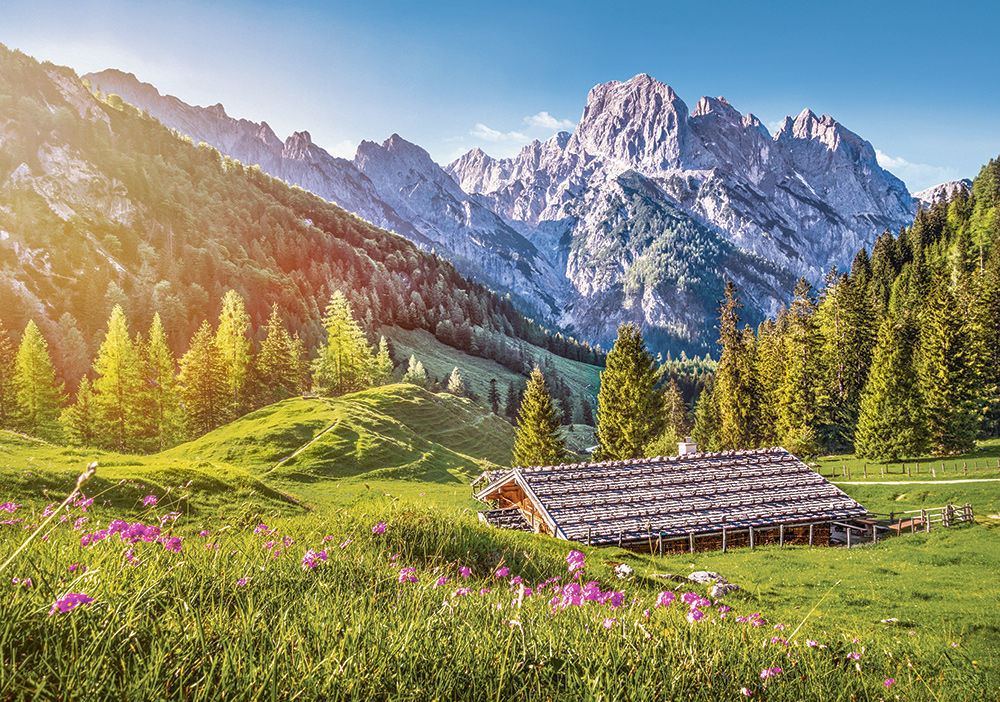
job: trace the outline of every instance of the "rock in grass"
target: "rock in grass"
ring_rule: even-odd
[[[650,577],[672,581],[677,582],[686,582],[687,580],[684,576],[671,574],[667,573],[653,573]]]
[[[624,563],[620,563],[614,567],[614,571],[616,575],[619,579],[625,579],[631,576],[634,572],[632,568],[628,565]]]
[[[715,598],[720,598],[738,591],[740,588],[735,584],[720,582],[716,582],[711,588],[709,592],[710,597]]]
[[[688,576],[688,580],[695,583],[704,584],[716,582],[726,583],[728,581],[718,573],[707,571],[697,571],[692,573]]]

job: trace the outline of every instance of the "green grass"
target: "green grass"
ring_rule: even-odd
[[[992,439],[980,443],[976,451],[962,455],[943,457],[920,457],[894,462],[879,462],[858,458],[852,455],[838,455],[822,457],[816,460],[819,472],[825,476],[843,480],[858,481],[862,480],[877,481],[898,480],[902,481],[1000,477],[1000,439]],[[867,465],[867,477],[864,471]]]
[[[588,551],[585,580],[595,580],[603,591],[622,591],[622,607],[592,602],[553,610],[551,585],[521,600],[519,588],[492,574],[503,565],[533,588],[551,577],[566,577],[566,542],[490,529],[454,512],[379,499],[299,517],[220,515],[198,519],[182,517],[170,535],[184,537],[180,554],[155,543],[121,543],[117,535],[83,548],[79,535],[108,523],[103,508],[91,508],[86,528],[74,532],[71,521],[46,530],[47,541],[34,540],[0,576],[32,579],[33,587],[11,584],[0,608],[1,698],[219,699],[222,690],[235,699],[645,699],[740,700],[742,686],[769,700],[877,700],[887,695],[883,680],[896,680],[890,694],[906,699],[988,699],[1000,682],[991,649],[996,625],[972,614],[996,602],[996,588],[987,581],[975,591],[953,577],[960,572],[979,578],[995,555],[996,541],[983,542],[980,526],[851,550],[790,548],[698,555],[693,565],[717,569],[744,587],[724,619],[712,605],[701,608],[710,616],[694,625],[685,621],[686,606],[652,607],[662,583],[642,576],[651,565],[633,554],[626,556],[639,567],[637,577],[618,582],[605,562],[615,551]],[[25,530],[0,526],[0,560],[24,541]],[[86,593],[94,602],[49,615],[53,603],[68,592]],[[655,570],[690,571],[687,556],[657,561]],[[327,559],[311,569],[302,566],[306,549],[326,550]],[[417,583],[398,582],[402,567],[413,567]],[[735,618],[756,613],[764,619],[759,629]],[[763,681],[761,670],[781,666],[779,676]],[[817,603],[819,607],[794,636],[791,631]],[[676,594],[705,591],[703,586],[681,585]],[[149,524],[158,512],[149,510],[134,515]],[[878,620],[898,616],[900,625],[886,627]],[[384,535],[371,532],[379,520],[387,525]],[[472,578],[461,578],[460,565],[472,568]],[[933,557],[944,549],[953,557],[940,562]],[[770,643],[772,635],[787,638],[791,644]],[[835,579],[843,582],[823,599]],[[807,638],[826,648],[808,648]],[[271,531],[254,533],[259,522]]]
[[[754,690],[754,699],[997,699],[1000,681],[995,612],[1000,593],[995,577],[1000,561],[1000,495],[1000,483],[931,483],[878,485],[879,478],[841,487],[871,510],[886,512],[972,502],[978,523],[849,549],[775,547],[652,558],[615,549],[587,549],[587,578],[627,593],[621,610],[593,603],[552,613],[545,595],[510,606],[515,593],[498,591],[492,569],[506,563],[530,585],[565,572],[566,541],[486,528],[476,521],[468,480],[485,465],[507,461],[512,443],[512,427],[470,401],[394,384],[332,400],[290,399],[255,412],[200,439],[156,456],[134,457],[59,447],[8,432],[0,432],[0,500],[24,503],[15,515],[27,521],[0,527],[0,564],[23,542],[44,506],[66,495],[86,462],[99,460],[98,476],[84,488],[96,501],[81,532],[71,528],[80,510],[20,554],[0,579],[32,577],[34,588],[11,585],[0,609],[0,699],[76,697],[217,699],[220,689],[237,698],[525,699],[741,699],[740,686]],[[696,568],[717,571],[743,589],[725,600],[734,610],[728,619],[689,625],[679,607],[643,615],[660,589],[706,590],[651,578],[652,573],[688,574]],[[173,532],[184,537],[181,555],[144,542],[132,547],[142,567],[129,566],[117,537],[83,548],[79,536],[118,517],[153,523],[168,510],[182,513]],[[53,600],[67,592],[85,592],[96,601],[70,613],[47,616]],[[473,588],[494,587],[494,593],[454,598],[459,563],[474,568]],[[290,539],[277,558],[264,546],[276,536],[252,533],[261,521]],[[300,565],[306,548],[327,549],[330,560],[312,572]],[[628,582],[616,581],[609,566],[623,560],[636,568]],[[417,567],[417,585],[396,582],[402,566]],[[759,629],[734,620],[757,611],[768,621]],[[764,684],[758,672],[777,664],[786,672]],[[292,460],[280,462],[332,425],[332,429]],[[150,492],[161,498],[156,508],[143,509],[139,501]],[[765,643],[775,634],[794,640],[790,648]],[[370,532],[377,520],[390,525],[383,537]],[[90,568],[85,575],[65,570],[74,562]],[[453,579],[442,589],[432,585],[443,574]],[[862,648],[857,664],[845,655]],[[809,649],[808,638],[828,647]],[[881,681],[897,679],[888,693]]]
[[[508,384],[512,381],[518,389],[524,386],[527,377],[510,370],[494,361],[473,356],[441,343],[431,334],[423,330],[406,330],[396,327],[383,327],[380,332],[393,341],[397,356],[404,357],[414,355],[422,362],[429,374],[445,380],[455,366],[459,368],[466,388],[477,394],[482,402],[486,401],[490,379],[496,378],[502,402],[505,398]],[[588,397],[594,407],[599,387],[601,367],[570,360],[529,344],[523,346],[536,362],[543,365],[550,364],[566,382],[574,398]],[[575,406],[573,411],[579,411],[579,407]]]

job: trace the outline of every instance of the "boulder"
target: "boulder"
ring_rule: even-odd
[[[708,571],[698,571],[691,573],[688,577],[689,581],[701,584],[705,584],[717,582],[726,583],[726,579],[717,573]]]
[[[716,582],[711,588],[709,592],[710,597],[715,598],[720,598],[738,591],[741,589],[735,584],[720,582]]]

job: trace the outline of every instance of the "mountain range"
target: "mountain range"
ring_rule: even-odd
[[[702,97],[691,112],[670,86],[645,75],[593,87],[575,131],[526,145],[514,158],[496,159],[476,148],[442,168],[422,148],[394,134],[382,143],[362,141],[353,160],[333,157],[301,130],[281,141],[267,124],[229,117],[222,106],[194,107],[116,69],[84,76],[101,93],[116,94],[182,134],[334,202],[362,218],[449,258],[458,270],[499,291],[511,294],[527,311],[593,342],[609,343],[619,322],[635,320],[658,350],[705,351],[712,345],[716,303],[725,279],[735,280],[745,301],[747,320],[755,322],[784,305],[798,276],[817,283],[831,266],[846,266],[859,248],[870,247],[879,233],[911,224],[919,202],[899,179],[878,165],[873,145],[828,116],[807,110],[785,120],[773,136],[754,114],[743,115],[723,98]],[[929,204],[938,194],[929,191],[919,194]]]

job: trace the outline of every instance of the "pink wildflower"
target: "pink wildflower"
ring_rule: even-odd
[[[402,554],[396,553],[391,556],[389,560],[392,561],[393,561],[397,560],[400,556]]]
[[[888,678],[890,679],[885,679],[884,683],[883,683],[885,687],[889,688],[890,687],[897,682],[892,678]]]
[[[434,587],[435,589],[442,586],[448,582],[449,582],[449,578],[445,576],[440,576],[435,582]]]
[[[771,668],[765,669],[760,672],[760,678],[765,679],[775,677],[783,672],[781,667],[773,667]]]
[[[750,697],[754,694],[753,691],[745,687],[742,687],[740,691],[743,696],[746,697]]]
[[[264,533],[268,533],[272,530],[264,524],[259,524],[254,530],[254,534]]]
[[[479,592],[480,595],[484,595],[489,593],[492,592],[492,589],[487,587],[483,587]]]
[[[786,628],[786,625],[782,623],[777,623],[774,627],[775,630],[782,631]]]
[[[694,623],[703,619],[705,616],[703,612],[696,608],[692,608],[687,612],[686,618],[689,623]]]
[[[602,623],[603,628],[608,629],[612,628],[615,623],[615,618],[605,618]]]
[[[519,576],[512,577],[509,581],[511,585],[518,585],[523,583],[523,579]]]
[[[303,557],[302,564],[303,569],[313,569],[317,566],[319,562],[326,562],[329,556],[325,550],[317,552],[311,549],[306,551]]]
[[[398,580],[400,584],[408,582],[413,583],[419,582],[416,575],[416,569],[412,567],[408,567],[400,570]]]
[[[453,593],[453,597],[465,596],[470,594],[474,591],[468,588],[463,587],[458,589]]]
[[[504,578],[508,576],[510,572],[509,567],[504,566],[499,568],[495,571],[495,576],[499,578]]]
[[[167,538],[159,539],[166,550],[178,553],[181,552],[182,544],[182,539],[179,537],[171,537]]]
[[[48,616],[52,616],[57,610],[64,613],[68,612],[80,605],[84,604],[88,604],[94,601],[94,599],[82,593],[69,593],[62,598],[58,599],[53,603]]]
[[[49,517],[52,513],[56,511],[57,503],[52,502],[48,505],[42,513],[42,517]],[[7,510],[10,511],[12,510]]]
[[[158,498],[153,495],[148,495],[143,498],[142,502],[143,506],[155,506],[158,502]]]
[[[237,586],[244,586],[248,583],[248,578],[240,578],[236,583]]]
[[[585,557],[583,553],[577,550],[571,550],[567,556],[566,559],[568,566],[568,572],[573,572],[583,568],[585,564]]]
[[[847,658],[851,659],[856,661],[861,659],[862,655],[860,652],[852,652],[847,654]]]
[[[777,636],[770,638],[770,643],[775,644],[775,643],[779,643],[787,646],[788,644],[787,640],[783,638]]]
[[[856,638],[852,638],[852,643],[856,644],[859,643],[860,643],[860,639]]]
[[[387,526],[384,522],[379,522],[373,526],[371,530],[373,534],[384,534],[386,530]]]
[[[199,534],[199,536],[204,537],[210,536],[211,532],[207,530],[202,530]]]
[[[730,611],[731,611],[731,607],[724,605],[720,605],[717,610],[721,613],[726,613]]]
[[[14,513],[22,505],[9,502],[5,502],[7,503],[0,504],[0,511],[10,513]]]
[[[346,549],[349,544],[353,543],[353,539],[348,538],[338,546],[342,549]]]
[[[79,571],[81,575],[87,571],[87,567],[84,565],[76,563],[68,567],[68,572],[73,573]]]
[[[807,646],[813,648],[818,646],[818,642],[814,640],[807,640],[806,643]]]
[[[472,573],[471,569],[465,566],[459,567],[459,573],[461,577],[466,578],[470,577]]]

